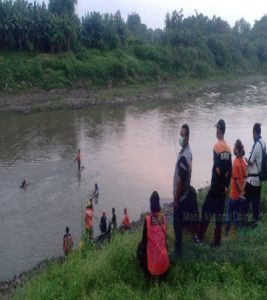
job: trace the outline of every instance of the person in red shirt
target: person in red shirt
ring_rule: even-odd
[[[124,217],[122,223],[122,229],[128,230],[130,227],[130,222],[128,213],[127,208],[124,208]]]
[[[167,249],[167,221],[165,217],[161,212],[160,202],[160,198],[158,192],[154,191],[150,198],[150,205],[151,213],[146,216],[144,223],[142,239],[140,243],[138,244],[137,253],[141,266],[145,273],[149,277],[165,277],[168,271],[169,267],[169,261]]]
[[[247,171],[247,167],[244,158],[245,153],[244,148],[239,138],[235,143],[234,149],[234,153],[236,157],[233,163],[231,181],[231,188],[230,199],[228,200],[227,213],[227,218],[225,231],[225,235],[228,235],[231,227],[232,216],[234,216],[235,229],[239,226],[240,199],[244,196],[244,191],[246,183]]]
[[[93,210],[92,206],[88,205],[87,205],[86,209],[85,218],[85,228],[87,233],[88,233],[90,239],[93,235]]]

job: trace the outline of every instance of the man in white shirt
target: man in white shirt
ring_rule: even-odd
[[[261,194],[261,182],[259,176],[261,169],[263,150],[266,149],[266,143],[262,140],[261,135],[261,124],[255,123],[253,127],[253,134],[254,144],[251,151],[249,159],[246,160],[248,165],[247,174],[248,172],[247,182],[245,188],[245,196],[246,200],[244,204],[243,211],[245,224],[248,219],[248,212],[250,203],[252,203],[252,209],[253,215],[252,228],[256,227],[259,219],[260,196]]]

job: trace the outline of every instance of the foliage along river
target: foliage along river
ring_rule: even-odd
[[[263,138],[267,139],[267,123],[266,119],[267,109],[267,83],[259,82],[256,87],[248,85],[245,89],[228,90],[221,93],[204,93],[198,97],[189,101],[173,100],[154,102],[142,102],[124,106],[96,106],[77,111],[63,111],[26,115],[0,115],[0,281],[12,278],[16,274],[29,269],[42,260],[48,257],[62,255],[62,238],[66,226],[69,226],[76,246],[78,245],[83,223],[83,215],[82,210],[94,187],[95,182],[99,184],[100,196],[95,208],[94,225],[96,234],[100,233],[98,227],[101,211],[105,209],[109,219],[111,215],[111,207],[116,208],[118,222],[122,220],[123,208],[127,207],[132,220],[138,219],[141,212],[147,210],[151,192],[156,189],[162,198],[170,198],[172,194],[172,180],[176,155],[179,150],[178,141],[179,128],[185,122],[190,125],[191,133],[190,142],[193,154],[193,163],[192,184],[197,188],[208,185],[211,173],[213,145],[216,141],[214,125],[219,118],[224,118],[226,122],[226,139],[232,149],[236,138],[240,138],[244,143],[247,155],[252,145],[252,127],[254,122],[262,122]],[[77,148],[81,148],[83,171],[79,178],[76,165],[73,160],[76,154]],[[25,177],[30,183],[26,191],[20,189],[19,185]]]

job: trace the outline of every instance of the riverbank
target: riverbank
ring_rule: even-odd
[[[210,248],[213,232],[213,225],[209,227],[204,244],[200,246],[194,244],[188,234],[184,233],[184,243],[183,256],[176,265],[171,265],[167,280],[161,283],[155,282],[150,282],[146,280],[135,256],[137,244],[141,238],[142,226],[137,224],[136,230],[129,233],[113,235],[110,244],[106,243],[100,250],[94,245],[90,245],[81,251],[76,251],[62,263],[50,263],[45,270],[35,274],[20,287],[15,290],[12,295],[12,299],[126,299],[161,299],[167,295],[169,299],[224,299],[265,299],[267,295],[266,281],[267,277],[267,271],[265,267],[267,262],[267,220],[266,216],[267,206],[267,185],[264,184],[262,192],[262,217],[257,228],[253,230],[249,228],[239,230],[223,238],[221,248],[214,250]],[[169,206],[165,206],[164,210],[169,218],[168,236],[169,254],[173,251],[174,236],[171,221],[171,210]],[[198,195],[200,208],[205,197],[205,191],[201,191]]]
[[[211,94],[234,90],[246,89],[248,85],[257,85],[261,82],[267,82],[267,77],[262,75],[241,76],[237,78],[233,76],[220,76],[215,76],[205,79],[186,78],[174,81],[164,82],[160,81],[156,82],[133,84],[127,84],[123,82],[112,87],[112,82],[109,83],[110,86],[105,88],[94,86],[90,86],[85,88],[73,89],[54,89],[49,91],[31,90],[22,94],[7,94],[0,96],[0,113],[21,113],[25,114],[49,111],[68,109],[74,110],[93,105],[120,105],[142,101],[159,101],[188,99],[189,100],[205,93]]]

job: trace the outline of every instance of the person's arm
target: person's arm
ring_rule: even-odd
[[[146,247],[147,245],[147,225],[146,218],[145,218],[143,230],[142,238],[142,242]]]
[[[226,187],[226,193],[230,184],[232,173],[232,160],[231,155],[230,153],[230,158],[228,162],[228,172],[226,174],[226,185],[225,189]]]
[[[179,200],[184,190],[184,187],[185,185],[182,179],[180,179],[177,183],[177,190],[176,195],[174,199],[174,206],[178,208],[179,204]]]
[[[213,152],[213,157],[214,165],[217,175],[220,176],[221,174],[221,169],[220,158],[217,152],[215,146]]]
[[[234,178],[236,186],[239,193],[240,195],[242,192],[243,188],[239,182],[237,178],[235,180]]]
[[[243,167],[244,177],[244,182],[242,188],[241,195],[243,196],[245,193],[246,180],[247,176],[247,167],[245,163],[244,164],[244,169]]]
[[[189,167],[185,157],[182,156],[178,162],[178,171],[179,179],[177,182],[177,187],[176,194],[174,198],[174,206],[177,208],[179,205],[179,200],[184,191],[185,182],[187,174],[189,170]]]
[[[253,146],[251,154],[248,160],[247,161],[248,165],[250,166],[254,165],[253,164],[256,160],[256,156],[257,150],[256,148],[258,147],[258,143],[256,143],[255,146]]]

